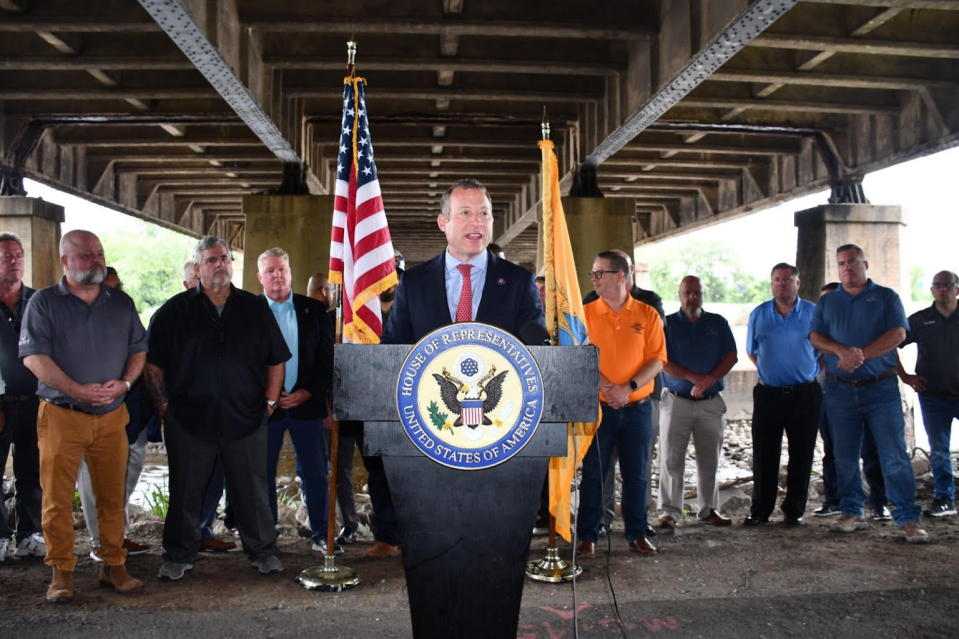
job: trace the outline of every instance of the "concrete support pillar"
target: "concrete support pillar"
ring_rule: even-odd
[[[59,259],[59,243],[61,236],[61,225],[64,221],[64,207],[38,198],[14,196],[2,196],[0,200],[0,232],[11,232],[17,234],[23,243],[25,258],[23,283],[37,289],[52,285],[58,282],[62,275],[62,269]]]
[[[564,197],[562,200],[577,270],[580,288],[583,295],[593,290],[587,273],[591,270],[594,257],[597,253],[614,248],[622,250],[632,257],[633,251],[632,218],[635,212],[635,201],[630,198],[580,198]]]
[[[328,272],[334,197],[330,195],[249,195],[242,198],[242,212],[246,215],[243,279],[243,289],[259,294],[263,291],[257,279],[257,257],[268,248],[280,247],[290,255],[294,292],[305,294],[310,276],[316,272]]]
[[[845,244],[856,244],[864,250],[869,266],[868,275],[875,283],[895,289],[905,300],[909,297],[909,279],[900,255],[902,229],[905,225],[901,207],[865,204],[828,204],[795,213],[794,220],[798,230],[798,239],[796,264],[800,270],[801,285],[800,296],[811,301],[817,300],[822,286],[827,282],[839,281],[836,259],[836,249]]]

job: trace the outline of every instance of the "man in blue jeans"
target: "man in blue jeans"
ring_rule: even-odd
[[[862,472],[869,487],[868,500],[873,513],[873,521],[891,520],[892,516],[887,506],[887,497],[876,445],[867,428],[863,433],[863,441],[861,450]],[[823,504],[813,511],[813,515],[818,517],[839,515],[841,512],[839,500],[836,493],[836,477],[835,460],[833,452],[831,430],[826,414],[825,402],[822,402],[820,413],[820,432],[823,442],[822,476],[823,482]],[[825,295],[834,291],[840,287],[839,282],[832,282],[821,288],[821,295]],[[825,392],[825,369],[817,377],[817,381]]]
[[[327,462],[323,424],[326,413],[326,400],[332,379],[333,355],[333,336],[327,313],[317,300],[291,292],[292,276],[287,253],[279,248],[271,248],[258,257],[258,278],[269,306],[276,318],[287,345],[293,356],[287,363],[283,389],[278,402],[278,409],[270,418],[267,437],[267,473],[274,523],[277,517],[276,475],[279,456],[285,431],[289,431],[295,451],[313,538],[313,549],[325,553],[327,549],[328,503]],[[344,552],[339,545],[335,544],[334,553]]]
[[[897,356],[897,370],[902,381],[917,391],[931,451],[931,464],[935,487],[933,502],[924,510],[924,514],[935,517],[957,515],[954,503],[955,486],[950,449],[952,419],[959,417],[959,318],[957,295],[959,291],[959,276],[950,271],[942,271],[934,276],[931,288],[935,301],[932,306],[909,316],[909,334],[899,348],[914,342],[918,346],[916,374],[907,374]]]
[[[864,492],[858,467],[864,430],[868,428],[875,440],[889,497],[896,506],[892,516],[908,543],[925,543],[930,539],[918,522],[920,510],[915,501],[915,476],[905,444],[901,399],[895,374],[896,357],[893,351],[905,339],[908,326],[900,297],[891,289],[877,285],[867,277],[868,262],[861,248],[851,243],[837,248],[837,264],[842,286],[836,292],[819,298],[810,327],[811,344],[824,355],[827,373],[826,412],[831,426],[837,473],[837,488],[842,514],[829,529],[835,532],[853,532],[868,528],[863,515]]]
[[[609,471],[612,449],[617,447],[623,480],[622,511],[626,536],[630,550],[643,556],[656,554],[657,550],[646,537],[646,509],[647,493],[645,470],[651,438],[651,419],[650,400],[656,378],[666,360],[666,345],[662,322],[655,308],[631,298],[625,285],[630,269],[625,257],[610,250],[597,255],[589,275],[599,300],[584,307],[585,320],[590,342],[599,348],[601,423],[584,457],[580,508],[577,520],[577,534],[581,541],[576,552],[582,556],[594,556],[604,509],[602,481]]]

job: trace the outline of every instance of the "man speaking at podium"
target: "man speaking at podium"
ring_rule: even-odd
[[[431,331],[454,322],[476,321],[494,325],[519,337],[521,327],[532,320],[545,328],[543,310],[532,273],[491,253],[487,248],[491,240],[493,221],[491,201],[484,186],[475,179],[467,178],[456,182],[442,195],[438,226],[447,236],[448,247],[442,254],[405,272],[397,290],[394,304],[381,340],[385,344],[413,344]]]

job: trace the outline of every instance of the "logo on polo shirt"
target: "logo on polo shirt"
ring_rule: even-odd
[[[518,338],[493,326],[475,322],[453,324],[432,332],[415,345],[403,363],[397,383],[397,410],[405,431],[413,443],[422,453],[436,462],[456,469],[475,470],[489,468],[505,461],[520,451],[532,438],[543,413],[543,387],[542,376],[534,359]]]
[[[639,334],[643,333],[644,327],[640,322],[635,322],[631,325],[635,333]]]
[[[866,299],[865,302],[876,302],[880,301],[877,295],[873,293],[874,294],[870,294]]]

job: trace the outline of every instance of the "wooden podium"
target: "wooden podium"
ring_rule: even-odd
[[[395,400],[398,374],[411,347],[406,345],[335,345],[334,414],[340,420],[365,421],[366,455],[382,455],[396,513],[410,604],[413,635],[418,639],[497,639],[516,636],[525,571],[533,527],[550,457],[567,455],[567,421],[588,422],[598,419],[598,350],[594,347],[527,347],[541,371],[544,387],[544,409],[540,424],[524,448],[506,462],[481,470],[461,470],[440,465],[417,450],[399,421]]]

